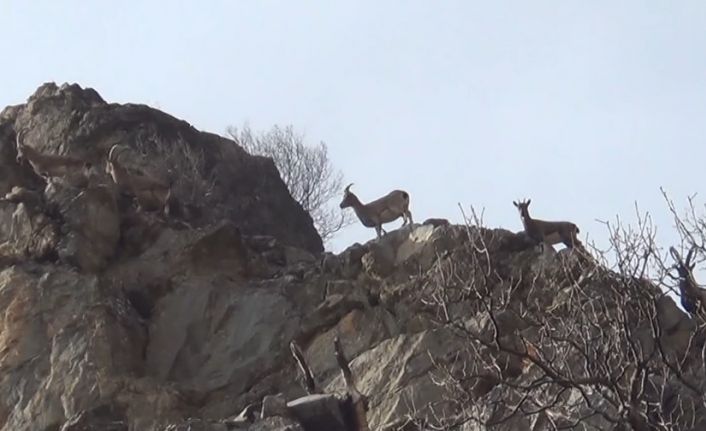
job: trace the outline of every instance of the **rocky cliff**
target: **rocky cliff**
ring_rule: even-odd
[[[470,226],[411,225],[337,255],[326,253],[308,215],[291,199],[271,160],[250,156],[228,139],[195,130],[186,123],[146,106],[107,104],[94,90],[45,84],[24,104],[7,108],[0,115],[0,194],[9,194],[0,204],[0,430],[302,430],[302,424],[286,413],[260,415],[263,397],[279,394],[288,401],[304,395],[289,348],[290,340],[298,341],[320,388],[329,393],[344,390],[333,350],[333,339],[339,336],[359,390],[368,397],[367,418],[371,429],[541,430],[546,429],[704,429],[704,366],[700,354],[704,332],[652,284],[633,275],[611,272],[577,252],[538,252],[522,234]],[[117,142],[132,148],[132,163],[171,183],[183,211],[165,216],[140,210],[110,180],[103,170],[108,149]],[[44,153],[67,155],[88,162],[78,179],[42,179],[28,164],[16,162],[16,135],[23,129],[25,143]],[[248,405],[257,413],[236,418]]]

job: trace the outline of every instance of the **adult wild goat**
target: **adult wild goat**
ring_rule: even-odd
[[[345,188],[343,200],[340,204],[340,209],[352,207],[362,224],[367,227],[374,227],[379,239],[382,233],[386,233],[382,227],[382,224],[392,222],[400,217],[404,218],[402,226],[413,223],[411,212],[409,210],[409,204],[410,198],[407,192],[400,190],[395,190],[380,198],[364,205],[355,194],[350,191],[351,183]]]
[[[579,229],[574,223],[563,221],[545,221],[531,218],[528,209],[532,199],[528,199],[530,200],[517,202],[513,201],[514,206],[517,207],[521,217],[525,232],[529,237],[541,246],[543,251],[545,243],[550,246],[560,242],[569,248],[582,245],[577,236]]]
[[[139,171],[124,166],[119,160],[118,156],[121,151],[127,150],[126,147],[120,144],[116,144],[111,147],[108,156],[106,166],[106,171],[111,177],[120,190],[127,192],[135,198],[140,208],[149,211],[161,210],[165,212],[165,214],[169,211],[170,203],[173,199],[171,195],[171,187],[168,183]]]

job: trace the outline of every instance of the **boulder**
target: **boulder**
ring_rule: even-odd
[[[213,134],[198,131],[187,123],[144,105],[106,103],[95,90],[82,88],[75,84],[59,86],[48,82],[40,87],[29,99],[27,103],[6,114],[0,124],[0,163],[9,165],[6,176],[9,184],[28,185],[25,179],[32,178],[31,172],[18,170],[14,158],[14,134],[21,129],[25,131],[23,138],[28,145],[43,153],[67,155],[81,159],[95,166],[103,166],[111,146],[117,144],[125,145],[133,150],[132,163],[145,171],[156,172],[173,182],[173,195],[182,203],[197,203],[203,213],[202,223],[213,223],[225,218],[237,225],[245,235],[260,234],[272,235],[285,244],[298,247],[316,254],[323,250],[322,240],[315,230],[311,217],[291,197],[271,159],[250,155],[232,141]],[[112,187],[112,182],[103,171],[97,169],[95,181]],[[0,176],[0,192],[3,192],[2,180]],[[6,184],[4,194],[12,188]]]
[[[110,260],[115,254],[120,236],[120,219],[116,200],[114,195],[108,187],[102,186],[91,186],[79,192],[75,190],[51,184],[45,193],[49,205],[55,205],[61,215],[63,234],[57,248],[58,257],[78,267],[82,272],[97,272],[105,268]]]
[[[448,223],[442,218],[405,226],[364,244],[355,244],[339,254],[325,253],[309,216],[292,200],[271,160],[249,155],[232,141],[194,129],[189,124],[147,106],[106,103],[95,90],[46,84],[25,103],[0,112],[0,223],[0,431],[58,430],[277,430],[350,429],[365,414],[371,430],[445,428],[486,431],[564,427],[614,428],[607,418],[627,417],[628,402],[618,406],[607,400],[605,384],[545,384],[551,380],[537,361],[558,358],[550,366],[580,376],[591,363],[547,341],[557,334],[577,343],[586,342],[606,357],[625,352],[620,384],[628,388],[635,356],[654,351],[640,389],[651,417],[664,417],[681,429],[704,429],[706,381],[702,354],[706,336],[699,318],[688,316],[651,281],[618,275],[570,251],[540,253],[525,233]],[[169,181],[185,213],[139,211],[127,190],[118,190],[102,169],[108,149],[117,144],[126,146],[121,162]],[[72,156],[95,166],[84,183],[38,177],[31,167],[16,163],[15,137],[22,129],[27,144],[45,153]],[[300,386],[289,346],[294,339],[301,346],[317,385],[313,395]],[[552,405],[508,417],[522,397],[521,389],[543,382],[539,397]],[[624,326],[604,337],[599,332],[610,316],[623,318]],[[682,367],[678,375],[663,365],[665,359]],[[352,371],[348,385],[341,376],[344,362]],[[643,295],[625,301],[626,288]],[[691,422],[677,418],[688,409]],[[575,338],[569,329],[586,331]],[[629,333],[631,344],[620,338]]]

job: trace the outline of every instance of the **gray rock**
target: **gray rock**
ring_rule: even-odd
[[[57,251],[60,258],[76,266],[84,272],[97,272],[105,268],[110,260],[115,254],[120,236],[120,219],[115,197],[109,188],[101,186],[87,188],[80,191],[74,189],[60,188],[53,185],[47,188],[46,194],[49,206],[53,204],[57,206],[64,222],[63,227],[65,232],[57,247]]]
[[[315,230],[311,219],[291,197],[271,159],[249,155],[232,141],[213,134],[200,132],[185,122],[143,105],[108,104],[93,89],[83,89],[75,84],[58,87],[51,82],[40,87],[25,105],[19,107],[0,123],[0,145],[8,151],[0,151],[0,162],[14,167],[14,131],[25,130],[24,138],[27,144],[41,152],[68,155],[79,158],[96,166],[103,166],[108,151],[113,144],[122,144],[134,149],[132,161],[143,170],[159,173],[173,181],[173,195],[185,204],[197,201],[203,212],[204,223],[215,222],[225,218],[236,224],[245,235],[262,234],[275,236],[283,243],[317,253],[323,250],[322,240]],[[33,177],[25,171],[22,175],[14,170],[6,176],[11,185],[27,185],[23,179]],[[103,171],[95,180],[108,185],[113,184]],[[7,186],[3,189],[0,176],[0,193],[5,194],[11,187]],[[282,221],[281,214],[287,214],[286,222]]]
[[[290,414],[287,408],[287,402],[285,396],[282,394],[275,395],[269,395],[264,397],[262,401],[262,406],[260,416],[260,418],[266,418],[274,416],[281,416],[286,417]]]
[[[245,429],[248,431],[304,431],[304,429],[296,420],[280,417],[271,417],[258,422]]]
[[[514,416],[493,427],[483,422],[507,415],[522,395],[500,383],[502,378],[519,387],[543,380],[542,370],[529,359],[498,350],[496,343],[520,351],[550,335],[531,316],[575,324],[576,306],[602,304],[624,286],[614,273],[585,271],[585,262],[569,251],[540,254],[526,236],[500,229],[447,225],[444,220],[406,226],[362,245],[357,243],[338,255],[323,253],[310,219],[290,197],[270,160],[249,155],[229,140],[195,130],[184,122],[145,106],[108,104],[93,90],[49,84],[40,87],[27,103],[5,109],[0,116],[0,197],[0,253],[0,431],[117,429],[122,430],[312,430],[326,418],[329,430],[350,423],[335,414],[345,388],[331,342],[337,336],[352,368],[354,384],[369,401],[367,416],[371,429],[388,430],[428,424],[441,417],[451,420],[473,413],[481,421],[465,421],[462,430],[545,429],[549,424],[570,427],[576,418],[587,416],[581,426],[611,429],[603,415],[590,415],[588,403],[617,417],[620,413],[592,385],[544,394],[559,401],[540,413]],[[630,315],[631,332],[637,351],[663,347],[650,361],[658,364],[662,355],[684,366],[681,376],[649,374],[643,391],[651,407],[667,417],[694,405],[693,429],[705,429],[702,393],[706,387],[702,350],[706,337],[697,324],[649,282],[640,282],[640,292],[655,295],[654,309]],[[180,201],[202,215],[193,219],[137,211],[130,196],[123,195],[99,168],[82,185],[60,180],[46,185],[29,167],[15,163],[14,132],[25,129],[27,142],[44,152],[70,155],[102,167],[107,149],[117,143],[128,146],[125,163],[169,178]],[[294,338],[300,344],[322,394],[308,396],[299,384],[288,344]],[[577,376],[586,362],[546,344],[532,347],[532,356],[560,357]],[[605,317],[598,313],[590,324],[579,324],[593,332]],[[449,375],[461,377],[459,386],[443,384]],[[661,324],[660,339],[654,339],[652,319]],[[261,408],[274,417],[258,418]]]
[[[99,406],[89,411],[83,411],[76,414],[63,424],[60,431],[90,431],[98,429],[106,431],[128,431],[128,421],[124,416],[124,412],[116,411],[114,406],[107,405],[105,406]]]
[[[443,218],[428,218],[421,224],[424,225],[430,225],[436,228],[437,227],[449,226],[451,224],[450,223],[447,219]]]

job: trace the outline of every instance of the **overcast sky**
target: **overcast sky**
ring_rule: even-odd
[[[674,241],[669,214],[658,189],[662,185],[682,207],[688,195],[703,191],[706,147],[706,1],[348,1],[143,1],[99,2],[46,0],[0,1],[0,38],[2,45],[0,105],[22,103],[43,81],[72,82],[95,88],[107,101],[147,103],[188,121],[201,129],[223,134],[227,126],[248,123],[255,129],[290,123],[313,143],[326,141],[333,159],[364,202],[398,187],[411,194],[411,209],[417,222],[433,216],[461,220],[458,204],[484,209],[486,225],[522,230],[512,199],[532,197],[531,213],[537,218],[574,220],[585,234],[605,246],[606,230],[596,219],[633,218],[635,202],[653,214],[665,246]],[[374,230],[355,226],[342,233],[330,246],[335,250],[375,237]]]

